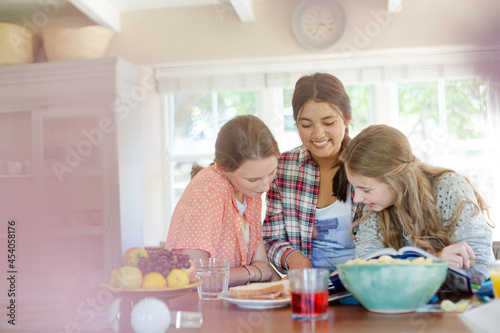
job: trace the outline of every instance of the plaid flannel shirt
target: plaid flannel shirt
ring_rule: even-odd
[[[278,165],[277,174],[270,189],[267,194],[267,207],[266,216],[263,223],[263,238],[268,258],[280,272],[286,273],[281,264],[281,257],[287,249],[298,249],[311,261],[311,243],[316,209],[319,192],[319,167],[312,159],[307,149],[302,145],[281,155]],[[351,215],[354,218],[357,205],[352,200]],[[350,194],[353,195],[353,189]]]

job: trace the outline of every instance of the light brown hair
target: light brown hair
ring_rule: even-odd
[[[243,115],[235,117],[224,124],[218,134],[215,145],[215,161],[220,168],[227,172],[231,172],[237,170],[243,162],[252,159],[260,159],[275,156],[279,159],[280,153],[278,145],[272,133],[262,120],[255,116],[251,115]],[[198,165],[194,165],[191,172],[191,178],[202,169]]]
[[[384,246],[398,249],[403,246],[403,232],[412,236],[415,245],[433,254],[437,254],[445,247],[451,245],[453,230],[458,221],[461,212],[465,204],[472,203],[476,208],[476,213],[487,210],[486,202],[472,185],[468,179],[464,177],[474,190],[479,206],[467,199],[462,201],[455,211],[449,225],[444,226],[439,216],[436,201],[433,195],[434,187],[445,173],[456,172],[450,169],[433,166],[422,162],[414,156],[409,142],[405,135],[398,130],[386,125],[373,125],[366,128],[355,137],[350,142],[339,158],[349,172],[356,175],[374,178],[391,186],[397,194],[395,205],[389,207],[377,213],[379,218],[378,230],[379,240],[383,234]]]

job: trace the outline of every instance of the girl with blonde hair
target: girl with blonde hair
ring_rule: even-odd
[[[472,185],[469,180],[452,170],[423,163],[413,155],[411,147],[405,135],[396,129],[385,125],[373,125],[366,128],[350,142],[339,158],[344,163],[349,181],[355,190],[354,201],[364,205],[363,216],[353,224],[352,235],[354,240],[356,257],[363,257],[377,250],[387,247],[398,249],[404,246],[416,246],[434,255],[456,267],[465,269],[471,277],[472,284],[480,284],[489,277],[488,262],[494,259],[492,249],[492,231],[483,214],[488,212],[486,202]]]

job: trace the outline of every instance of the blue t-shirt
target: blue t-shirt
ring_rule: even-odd
[[[343,263],[354,258],[354,244],[350,236],[351,218],[351,197],[349,196],[347,202],[342,202],[338,200],[328,207],[322,208],[317,208],[314,223],[312,239],[312,263],[313,267],[322,268],[326,268],[332,271],[337,269],[336,265]]]

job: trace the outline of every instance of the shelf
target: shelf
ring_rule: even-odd
[[[55,231],[59,236],[102,236],[105,234],[105,230],[103,226],[66,226],[60,228]]]
[[[26,178],[34,176],[31,174],[17,174],[11,175],[13,174],[10,174],[6,175],[0,175],[0,179],[7,179],[22,178]]]
[[[97,167],[73,167],[75,168],[70,168],[71,172],[63,170],[57,170],[62,174],[59,176],[68,177],[98,177],[102,176],[102,169]],[[49,167],[44,167],[43,174],[46,177],[57,177],[57,173]]]

